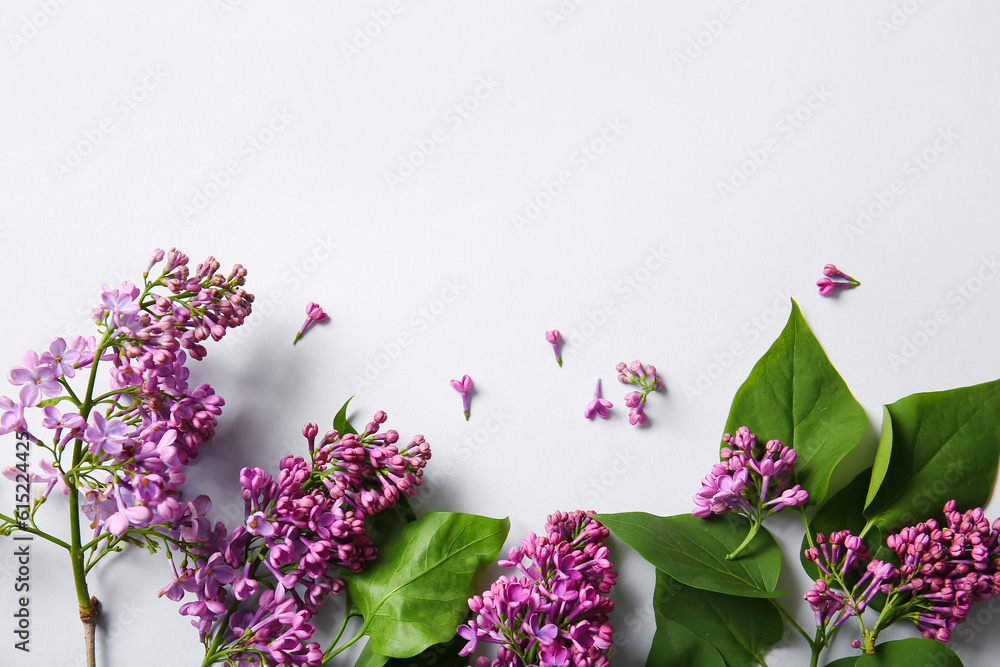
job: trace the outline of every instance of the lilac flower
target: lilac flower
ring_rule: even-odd
[[[553,330],[545,332],[545,338],[552,346],[557,363],[560,367],[562,366],[561,349],[561,343],[562,339],[559,330]]]
[[[246,523],[248,533],[263,537],[269,537],[275,534],[275,528],[268,520],[263,512],[257,511],[247,518]]]
[[[34,351],[29,351],[24,354],[23,360],[24,366],[16,367],[11,370],[8,375],[9,382],[17,387],[23,385],[19,395],[21,404],[25,407],[32,407],[38,404],[41,394],[48,396],[55,396],[61,393],[62,387],[56,379],[55,374],[50,366],[42,362]]]
[[[607,420],[609,414],[608,410],[614,406],[611,402],[601,398],[601,381],[599,377],[595,383],[594,398],[588,404],[584,412],[585,418],[591,420],[595,415]]]
[[[462,394],[463,402],[463,414],[468,422],[470,415],[470,393],[473,389],[473,384],[470,376],[464,375],[460,381],[456,380],[451,380],[451,385],[454,389]]]
[[[23,430],[26,426],[23,417],[23,413],[24,405],[19,402],[15,402],[5,396],[0,396],[0,435]]]
[[[637,425],[641,426],[647,423],[648,418],[644,412],[644,405],[649,394],[663,389],[665,385],[662,379],[657,376],[656,368],[651,365],[643,365],[638,359],[627,365],[623,361],[616,365],[616,369],[619,373],[618,378],[621,383],[632,385],[638,385],[639,389],[626,394],[625,401],[627,407],[631,408],[629,415],[629,421],[631,425]]]
[[[86,423],[78,413],[68,413],[62,414],[53,406],[48,406],[43,409],[44,416],[42,420],[42,426],[53,430],[65,428],[72,429],[78,429],[84,427]]]
[[[838,289],[848,289],[857,287],[861,283],[852,277],[840,271],[835,265],[827,264],[823,270],[824,277],[816,283],[819,288],[820,295],[824,296],[828,296]],[[831,280],[831,278],[840,278],[847,282],[839,280]]]
[[[84,438],[90,445],[90,452],[96,455],[102,450],[114,456],[120,454],[124,444],[129,440],[127,424],[117,419],[109,420],[98,412],[94,412],[94,425],[88,427],[84,433]]]
[[[833,264],[826,264],[823,270],[824,277],[833,278],[837,278],[851,282],[853,287],[861,284],[856,279],[841,271]]]
[[[147,525],[153,516],[149,508],[143,505],[129,505],[124,502],[121,488],[115,484],[113,493],[118,511],[110,515],[104,522],[104,526],[112,535],[119,536],[124,534],[130,525],[141,527]]]
[[[71,379],[75,376],[75,370],[74,365],[81,360],[81,351],[67,346],[67,342],[62,337],[57,337],[51,343],[48,351],[43,353],[40,358],[40,363],[49,364],[53,371],[55,377],[64,376]]]
[[[458,655],[468,656],[480,642],[499,645],[496,659],[477,658],[476,667],[520,667],[524,665],[543,665],[607,667],[612,631],[607,619],[614,606],[608,595],[617,575],[607,557],[608,551],[603,541],[610,533],[587,512],[559,512],[549,516],[545,536],[530,533],[498,563],[501,567],[518,569],[519,577],[502,576],[485,592],[470,599],[469,606],[475,617],[456,631],[467,642]]]
[[[293,347],[311,326],[315,323],[326,321],[329,317],[317,303],[309,302],[306,307],[306,318],[296,335],[293,341]]]
[[[714,465],[710,474],[702,480],[702,487],[694,497],[695,507],[691,514],[701,517],[731,512],[744,516],[751,521],[751,529],[745,542],[727,557],[734,558],[747,546],[757,532],[764,518],[787,507],[805,505],[809,494],[798,485],[789,488],[796,458],[796,451],[777,440],[770,440],[761,448],[757,436],[741,425],[735,435],[723,434],[724,445],[720,451],[721,462]]]

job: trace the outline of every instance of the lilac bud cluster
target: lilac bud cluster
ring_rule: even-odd
[[[762,448],[755,434],[749,432],[747,426],[740,426],[735,435],[723,434],[724,447],[720,451],[721,460],[702,481],[702,487],[693,499],[696,506],[691,514],[701,517],[731,512],[757,519],[790,506],[805,505],[809,494],[798,485],[791,486],[796,450],[772,439]]]
[[[485,593],[468,600],[476,618],[458,628],[458,634],[468,642],[459,654],[465,656],[473,652],[479,642],[499,645],[495,659],[477,657],[475,667],[522,667],[526,665],[540,665],[548,667],[607,667],[612,631],[607,619],[614,606],[608,595],[617,576],[604,543],[610,532],[592,517],[593,512],[559,512],[549,516],[545,536],[538,536],[531,532],[498,563],[502,567],[518,569],[521,576],[501,576]]]
[[[204,642],[214,631],[216,645],[209,648],[211,661],[223,655],[236,665],[320,665],[323,653],[311,638],[315,629],[309,622],[329,595],[339,595],[345,584],[337,575],[341,567],[357,573],[377,555],[363,521],[381,511],[394,506],[401,495],[412,496],[422,481],[423,470],[430,456],[430,447],[420,434],[401,448],[397,431],[378,432],[387,417],[380,410],[361,434],[329,432],[317,444],[318,426],[307,423],[303,428],[311,457],[287,456],[281,461],[276,479],[259,468],[244,468],[240,476],[246,523],[233,529],[227,538],[220,540],[204,526],[182,542],[183,562],[161,594],[178,601],[188,592],[197,598],[181,606],[180,614],[192,616]]]
[[[623,361],[616,365],[616,369],[619,373],[618,378],[621,383],[639,386],[639,390],[628,393],[625,398],[626,406],[630,408],[629,421],[632,425],[644,425],[648,419],[644,412],[644,405],[649,394],[655,391],[662,390],[665,386],[663,380],[658,377],[655,367],[651,365],[643,365],[638,359],[627,365]]]
[[[818,627],[833,630],[839,627],[846,619],[862,614],[875,595],[888,590],[891,582],[897,578],[898,572],[891,564],[878,560],[869,560],[869,554],[860,537],[852,535],[849,530],[831,533],[828,538],[822,532],[816,535],[815,546],[805,549],[805,557],[816,564],[822,575],[815,581],[813,589],[807,592],[804,597],[814,611]],[[863,572],[858,580],[848,589],[847,579],[859,572]]]
[[[887,539],[887,546],[895,551],[900,561],[899,571],[901,581],[896,591],[912,594],[911,606],[915,612],[915,622],[924,637],[946,642],[956,625],[964,621],[972,604],[1000,594],[1000,518],[991,525],[980,507],[959,513],[952,499],[944,507],[945,527],[933,519],[905,528]]]

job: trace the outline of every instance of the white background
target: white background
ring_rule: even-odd
[[[836,486],[867,465],[881,424],[881,406],[914,392],[977,384],[1000,376],[996,270],[1000,7],[990,2],[600,2],[412,2],[326,3],[210,2],[90,3],[15,0],[0,7],[0,312],[4,313],[0,366],[18,365],[25,349],[45,350],[51,336],[90,332],[87,314],[104,283],[137,280],[155,246],[246,265],[257,303],[247,326],[214,346],[193,372],[227,399],[218,434],[189,475],[189,493],[209,492],[220,506],[237,499],[237,472],[244,464],[275,468],[306,420],[328,425],[341,402],[354,393],[357,421],[382,408],[404,437],[422,431],[435,448],[420,509],[457,510],[512,518],[509,546],[560,507],[681,514],[713,461],[732,395],[784,324],[791,295],[872,421],[862,449],[846,461]],[[175,604],[154,595],[170,579],[165,561],[136,552],[109,560],[92,577],[92,590],[106,605],[99,664],[118,667],[152,651],[150,664],[198,665],[201,646]],[[12,650],[13,548],[1,542],[0,562],[0,664],[82,665],[80,629],[66,557],[36,541],[32,561],[32,654]],[[653,568],[619,545],[614,626],[623,632],[615,665],[642,664],[653,632],[649,608]],[[669,389],[650,398],[648,428],[630,428],[613,365],[636,358],[657,365]],[[772,526],[789,548],[782,584],[800,622],[811,625],[795,552],[801,532],[777,517]],[[819,297],[813,284],[832,261],[864,283],[834,300]],[[1000,646],[993,630],[953,641],[967,665],[987,665]],[[609,421],[587,422],[581,416],[598,375],[615,407]],[[322,303],[333,319],[291,348],[307,300]],[[448,380],[468,373],[478,386],[468,424]],[[773,652],[769,665],[802,665],[808,651],[794,642]],[[571,340],[558,369],[542,333],[556,327]],[[831,656],[849,654],[850,627]],[[55,505],[47,517],[56,532],[63,512]]]

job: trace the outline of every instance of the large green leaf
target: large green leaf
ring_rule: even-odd
[[[414,656],[430,646],[452,639],[458,626],[468,613],[467,599],[478,592],[476,577],[500,552],[509,530],[509,520],[455,513],[436,513],[432,512],[405,526],[396,539],[382,549],[377,560],[360,573],[346,576],[350,597],[364,616],[363,632],[369,636],[372,652],[386,656],[404,658]]]
[[[656,630],[645,667],[726,667],[726,663],[719,652],[713,645],[684,626],[668,619],[659,614],[655,614],[656,622]]]
[[[888,460],[885,476],[865,511],[866,517],[886,535],[905,525],[913,525],[930,517],[939,515],[945,502],[954,498],[961,510],[985,505],[991,496],[1000,458],[1000,380],[948,391],[914,394],[885,407],[889,422],[883,429],[890,428]],[[884,457],[881,443],[879,458]]]
[[[625,543],[659,569],[683,583],[699,589],[749,597],[778,597],[785,593],[775,590],[782,562],[780,549],[770,534],[763,528],[739,557],[729,561],[725,557],[739,546],[749,532],[749,523],[732,515],[702,519],[689,514],[661,517],[641,512],[603,515],[595,517]]]
[[[809,494],[809,504],[819,504],[826,495],[833,470],[840,461],[859,444],[867,428],[867,420],[864,412],[808,327],[794,299],[788,322],[776,340],[754,367],[747,379],[736,393],[725,430],[731,433],[741,426],[746,426],[763,440],[778,439],[797,450],[795,468],[797,481]]]
[[[656,587],[654,592],[653,607],[658,619],[662,617],[689,630],[711,644],[723,658],[727,667],[748,667],[762,660],[764,654],[782,638],[784,628],[781,616],[770,600],[735,596],[696,589],[682,584],[661,571],[657,571]],[[668,661],[669,664],[682,664]]]
[[[887,406],[883,406],[883,419],[880,439],[870,477],[867,494],[864,503],[864,508],[868,507],[874,499],[888,471],[891,458],[893,434],[891,417]]]
[[[875,646],[875,653],[871,655],[864,654],[840,659],[828,664],[828,667],[896,667],[907,666],[962,667],[963,663],[953,651],[943,644],[933,639],[913,638],[882,643]]]

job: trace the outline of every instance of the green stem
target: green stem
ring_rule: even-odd
[[[325,665],[340,653],[355,643],[364,636],[365,631],[367,627],[366,623],[359,632],[350,640],[341,646],[337,648],[324,657],[321,664]],[[329,648],[333,649],[333,645]]]
[[[70,545],[63,541],[37,528],[28,526],[21,524],[11,517],[0,513],[0,519],[16,527],[16,529],[25,532],[38,536],[65,549],[70,550]]]
[[[771,603],[779,612],[808,643],[811,648],[815,649],[815,642],[785,609],[782,605],[772,598],[767,598]]]
[[[761,527],[762,520],[758,515],[753,522],[750,531],[742,543],[731,553],[726,556],[726,560],[733,560],[749,545]]]
[[[806,514],[805,506],[799,506],[805,532],[805,535],[810,549],[811,548],[816,548],[812,538],[811,533]]]
[[[822,628],[818,627],[817,630],[815,640],[811,642],[812,648],[810,667],[817,667],[820,656],[825,647],[825,636]]]

